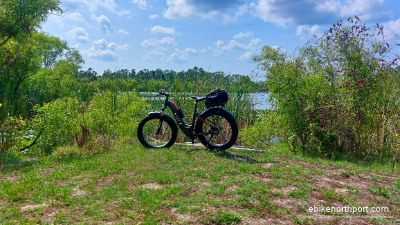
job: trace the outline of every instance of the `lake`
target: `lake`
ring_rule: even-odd
[[[258,93],[250,93],[246,95],[250,95],[255,105],[255,109],[258,110],[262,110],[271,109],[271,106],[268,100],[269,93],[267,92],[262,92]],[[159,93],[153,92],[139,92],[138,94],[144,96],[141,98],[145,100],[149,100],[153,99],[153,96],[155,96]],[[187,96],[191,94],[189,93],[178,93],[178,95],[185,95]]]

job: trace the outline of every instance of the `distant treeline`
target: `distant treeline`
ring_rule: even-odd
[[[197,89],[198,83],[212,83],[213,88],[224,88],[230,90],[236,90],[239,85],[246,88],[245,92],[254,92],[267,91],[265,83],[258,83],[251,80],[249,76],[240,75],[238,74],[230,75],[223,72],[208,72],[200,67],[194,67],[193,69],[189,69],[186,71],[177,72],[173,70],[164,70],[160,69],[152,70],[144,69],[137,72],[135,69],[130,70],[126,69],[121,69],[114,72],[108,69],[101,74],[98,73],[91,68],[85,71],[81,69],[74,77],[81,82],[95,82],[99,83],[99,91],[109,90],[111,87],[117,88],[121,91],[130,91],[134,89],[137,91],[156,91],[162,87],[168,85],[174,86],[172,85],[179,83],[181,91],[191,92]]]

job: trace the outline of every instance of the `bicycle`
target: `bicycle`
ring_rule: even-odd
[[[197,111],[197,104],[207,99],[207,97],[198,97],[192,96],[191,98],[195,100],[195,104],[192,122],[189,126],[184,119],[184,115],[181,109],[173,102],[169,100],[169,95],[167,92],[169,85],[160,91],[157,96],[166,96],[161,112],[151,112],[139,123],[137,131],[138,138],[141,144],[148,148],[169,148],[175,143],[177,136],[178,128],[177,123],[184,134],[192,140],[192,144],[197,137],[198,137],[200,141],[207,149],[214,150],[225,150],[231,147],[236,141],[238,134],[238,128],[234,116],[228,111],[224,107],[228,100],[228,96],[226,92],[226,102],[206,103],[207,109],[200,114]],[[168,106],[175,118],[175,120],[164,112]],[[207,95],[208,97],[211,92]]]

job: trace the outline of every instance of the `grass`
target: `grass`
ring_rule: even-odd
[[[230,150],[226,152],[216,152],[206,151],[202,148],[192,148],[184,146],[175,146],[170,149],[145,149],[136,144],[130,145],[115,145],[114,150],[95,155],[62,158],[51,156],[30,160],[18,160],[10,155],[0,174],[0,224],[54,223],[103,224],[111,221],[117,224],[159,224],[163,223],[182,224],[225,224],[248,223],[270,224],[285,223],[311,224],[315,222],[328,223],[330,222],[304,218],[315,215],[309,212],[308,208],[319,204],[336,206],[349,205],[366,206],[372,204],[378,206],[389,206],[390,212],[385,216],[393,216],[393,219],[384,219],[388,224],[400,219],[399,207],[400,185],[399,177],[377,173],[377,165],[360,166],[356,164],[346,163],[310,158],[303,158],[297,155],[287,154],[284,146],[276,146],[263,153],[240,150]],[[348,193],[343,196],[335,193],[336,188],[348,189]],[[358,219],[358,223],[372,222],[381,223],[381,219],[370,220]],[[340,176],[343,171],[351,175],[351,179]],[[381,198],[380,202],[376,204],[375,198]]]

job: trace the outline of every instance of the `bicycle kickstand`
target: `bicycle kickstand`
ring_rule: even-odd
[[[212,135],[211,133],[210,138],[207,143],[206,150],[207,152],[208,148],[208,145],[211,139],[213,138],[213,133]]]

